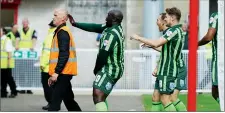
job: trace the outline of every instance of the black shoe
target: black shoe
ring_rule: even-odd
[[[14,98],[18,95],[12,94],[8,96],[10,97],[8,98]]]
[[[18,93],[23,94],[27,93],[24,91],[26,90],[19,90]]]
[[[47,105],[42,107],[43,110],[48,110],[49,108],[49,104]]]
[[[32,94],[34,93],[30,90],[27,90],[27,94]]]
[[[7,98],[7,95],[1,95],[1,98]]]

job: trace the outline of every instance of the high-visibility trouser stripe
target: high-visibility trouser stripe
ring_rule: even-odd
[[[51,48],[51,51],[54,52],[58,52],[60,50],[57,48]],[[70,51],[75,51],[76,49],[74,47],[70,47]]]
[[[50,48],[43,48],[43,50],[51,51],[50,50],[52,49]]]
[[[77,60],[77,58],[70,58],[69,57],[68,62],[76,62]],[[57,63],[58,61],[58,59],[52,59],[48,62],[51,63]]]

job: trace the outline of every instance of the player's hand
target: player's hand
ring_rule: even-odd
[[[157,75],[157,67],[156,67],[153,72],[152,74],[155,78]]]
[[[19,49],[18,47],[15,48],[17,52]]]
[[[140,41],[140,37],[136,34],[135,34],[131,36],[130,35],[130,40],[134,40],[133,39],[138,41],[139,39]]]
[[[144,43],[142,43],[141,46],[142,48],[147,47],[148,48],[152,48],[152,47]]]
[[[55,73],[48,79],[48,83],[49,87],[51,84],[52,86],[54,82],[55,83],[57,80],[58,76],[59,75]]]
[[[73,15],[68,14],[68,17],[70,22],[74,27],[75,25],[75,21],[73,17],[71,16]]]

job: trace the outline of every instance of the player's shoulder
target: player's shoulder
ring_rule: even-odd
[[[214,17],[218,16],[218,12],[215,12],[211,14],[210,17]]]
[[[218,13],[216,12],[214,13],[212,13],[210,17],[210,23],[211,23],[217,20],[218,18]]]
[[[172,27],[168,28],[165,32],[165,34],[169,36],[169,35],[174,33],[174,31],[175,33],[177,29],[175,28],[177,27]]]

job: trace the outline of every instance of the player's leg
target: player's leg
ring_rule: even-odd
[[[2,98],[6,98],[7,96],[7,80],[6,82],[7,74],[8,74],[7,69],[1,69],[1,96]]]
[[[151,111],[162,111],[163,109],[163,108],[162,104],[160,100],[159,86],[159,82],[157,79],[155,82],[155,87],[152,97],[152,102]]]
[[[13,98],[16,96],[17,96],[16,84],[14,79],[12,75],[12,69],[10,68],[8,68],[8,74],[7,78],[8,76],[7,80],[11,91],[11,95],[8,97]]]
[[[215,100],[219,103],[219,97],[218,82],[218,78],[217,69],[217,65],[216,61],[213,61],[212,64],[212,95]]]
[[[178,69],[178,71],[177,79],[175,81],[176,86],[174,91],[172,95],[171,96],[171,100],[173,103],[177,111],[187,111],[186,107],[182,101],[178,98],[178,96],[181,90],[185,90],[187,89],[186,84],[187,71],[186,66],[184,66]]]
[[[160,99],[164,107],[164,110],[167,111],[176,111],[176,109],[172,102],[170,98],[171,94],[172,94],[175,87],[175,83],[174,82],[175,78],[168,76],[159,76],[157,77],[159,81],[159,85]]]
[[[215,100],[219,103],[219,96],[218,85],[212,85],[212,95]]]
[[[108,95],[109,95],[112,90],[114,85],[116,82],[113,81],[108,74],[100,72],[100,73],[96,75],[96,78],[94,82],[93,83],[93,99],[94,103],[96,106],[96,111],[108,111],[108,105],[106,99]]]

